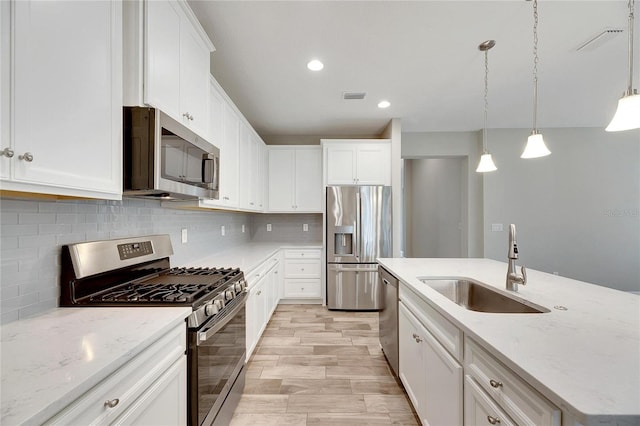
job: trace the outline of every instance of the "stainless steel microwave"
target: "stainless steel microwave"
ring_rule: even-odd
[[[123,145],[124,162],[123,163],[123,195],[169,200],[174,199],[192,199],[197,198],[218,199],[219,189],[219,149],[158,109],[143,107],[123,107],[123,126],[124,130]]]

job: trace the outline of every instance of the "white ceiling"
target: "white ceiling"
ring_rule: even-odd
[[[212,73],[261,136],[308,135],[354,135],[377,134],[395,117],[402,118],[402,132],[479,130],[483,125],[484,54],[476,48],[483,40],[494,39],[497,45],[489,52],[489,128],[530,128],[532,124],[533,2],[521,0],[483,1],[220,1],[189,0],[190,4],[217,49],[212,55]],[[606,127],[627,84],[627,27],[628,9],[626,0],[586,1],[539,0],[539,104],[538,127]],[[619,28],[625,31],[592,51],[576,52],[579,45],[607,28]],[[324,71],[313,73],[305,68],[311,58],[320,58],[325,64]],[[342,100],[343,91],[363,91],[368,94],[364,100]],[[634,87],[638,87],[640,63],[636,40]],[[389,100],[392,106],[384,111],[376,107],[381,99]],[[636,18],[635,34],[640,34]]]

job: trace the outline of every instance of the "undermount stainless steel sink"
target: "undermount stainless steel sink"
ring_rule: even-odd
[[[426,284],[457,304],[471,311],[491,313],[545,313],[550,312],[550,310],[530,302],[509,297],[478,282],[467,278],[449,278],[445,279],[437,278],[419,278],[421,282]]]

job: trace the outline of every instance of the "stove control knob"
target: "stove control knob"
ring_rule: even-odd
[[[213,303],[216,307],[219,310],[223,309],[224,305],[224,304],[223,300],[217,299],[213,301]]]
[[[205,315],[207,316],[211,316],[216,315],[219,311],[218,305],[214,303],[210,303],[210,304],[205,305]]]
[[[226,291],[225,292],[225,299],[228,300],[232,300],[235,296],[235,292],[234,294],[233,290],[228,290]]]
[[[236,293],[240,293],[244,288],[244,283],[241,281],[238,282],[234,284],[234,288],[236,292]]]

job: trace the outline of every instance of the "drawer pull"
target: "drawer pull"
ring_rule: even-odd
[[[498,388],[503,386],[503,383],[496,381],[492,379],[490,379],[489,384],[494,388]]]
[[[111,408],[112,408],[116,407],[119,403],[119,399],[115,398],[117,399],[108,400],[104,402],[104,407]]]
[[[487,416],[487,421],[491,424],[493,425],[501,423],[499,418],[490,416]]]
[[[257,292],[258,297],[260,294],[261,296],[262,291],[261,293],[261,290]]]
[[[415,333],[413,333],[413,337],[417,343],[419,343],[423,341],[421,337],[420,339],[420,336]]]

